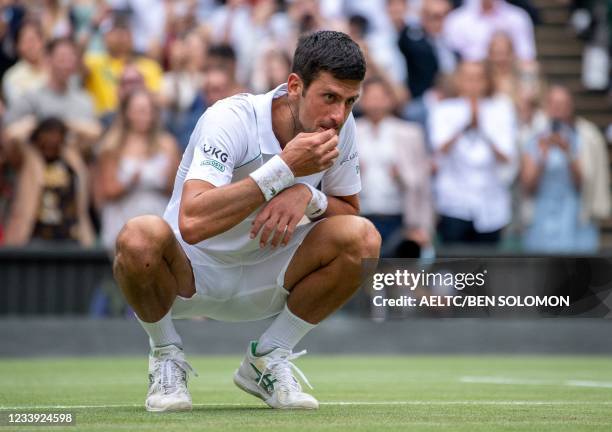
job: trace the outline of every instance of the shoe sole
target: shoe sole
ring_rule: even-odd
[[[176,404],[172,406],[163,408],[157,408],[151,407],[145,404],[145,407],[148,412],[181,412],[192,411],[192,404],[182,403],[178,404]]]
[[[258,386],[254,384],[249,380],[245,379],[239,374],[239,370],[236,370],[233,377],[233,381],[236,386],[247,393],[260,399],[273,409],[296,410],[315,410],[318,408],[310,407],[277,407],[272,405],[268,402],[270,398],[267,394],[264,396]]]

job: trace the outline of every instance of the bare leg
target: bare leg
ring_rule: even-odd
[[[127,301],[142,321],[150,323],[158,321],[168,313],[177,295],[189,298],[195,293],[194,276],[189,262],[168,224],[162,219],[156,216],[141,216],[131,220],[124,226],[117,239],[114,273]]]
[[[321,222],[312,229],[296,252],[287,270],[285,277],[285,286],[290,292],[287,305],[290,311],[298,317],[311,324],[317,324],[342,306],[358,289],[364,277],[362,263],[362,258],[379,258],[381,239],[379,233],[368,220],[355,216],[335,216]]]

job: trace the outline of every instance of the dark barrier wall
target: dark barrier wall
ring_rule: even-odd
[[[96,294],[105,290],[104,285],[112,285],[112,273],[110,259],[103,249],[85,249],[65,247],[23,248],[0,248],[0,315],[84,315],[90,313]]]

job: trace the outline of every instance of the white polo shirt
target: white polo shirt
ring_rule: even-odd
[[[258,209],[237,225],[225,232],[194,245],[183,242],[178,226],[178,216],[184,181],[194,179],[203,180],[219,187],[242,180],[272,157],[282,151],[272,128],[272,100],[287,94],[287,88],[284,84],[263,95],[239,94],[218,102],[206,110],[195,127],[177,172],[172,196],[164,214],[164,219],[168,222],[193,264],[205,264],[230,265],[252,261],[248,258],[259,254],[259,238],[249,239],[251,224],[260,209]],[[320,182],[323,193],[333,196],[347,196],[355,194],[361,190],[354,118],[351,113],[340,132],[338,146],[340,155],[332,167],[325,171],[305,177],[298,177],[295,181],[317,186]]]

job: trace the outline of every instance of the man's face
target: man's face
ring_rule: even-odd
[[[573,100],[571,94],[561,87],[552,87],[549,91],[546,102],[546,110],[549,117],[553,119],[557,119],[570,124],[574,114],[574,109]]]
[[[377,83],[372,83],[363,88],[363,95],[360,101],[360,106],[366,117],[373,121],[380,121],[392,113],[394,106],[394,102],[391,96],[383,84],[376,82]]]
[[[106,47],[108,51],[111,55],[116,55],[118,56],[124,53],[130,54],[132,50],[132,38],[131,31],[127,28],[121,27],[123,26],[119,26],[111,29],[105,36],[105,41]]]
[[[299,100],[297,118],[300,128],[305,132],[315,132],[333,128],[339,133],[359,96],[361,81],[355,80],[341,80],[334,78],[329,72],[321,72],[311,83],[308,89],[304,90],[303,81],[295,74],[291,74],[288,81],[289,94],[292,98],[298,96]]]
[[[67,43],[62,43],[55,47],[50,57],[51,72],[56,79],[67,80],[72,74],[76,72],[77,64],[77,56],[74,47]]]
[[[212,70],[207,75],[206,83],[204,89],[206,96],[206,100],[209,106],[224,98],[231,96],[231,83],[228,74],[221,70]]]
[[[422,24],[426,32],[430,35],[437,35],[442,32],[444,21],[450,9],[450,4],[445,0],[426,0],[423,5],[422,14]]]
[[[60,131],[54,130],[48,130],[40,133],[37,140],[35,144],[39,149],[45,160],[50,161],[56,160],[60,156],[64,141],[64,135]]]

